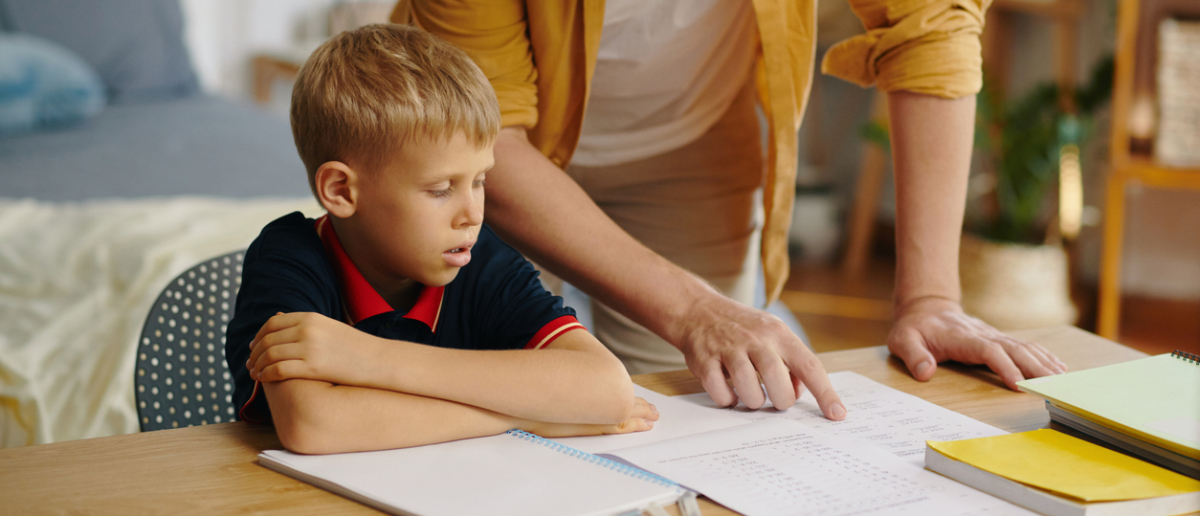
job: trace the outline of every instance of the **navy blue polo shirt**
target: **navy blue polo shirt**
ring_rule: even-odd
[[[233,403],[240,408],[239,418],[254,422],[269,420],[270,410],[257,382],[250,377],[245,363],[251,353],[248,346],[264,323],[278,312],[315,312],[346,323],[374,336],[448,348],[481,350],[540,349],[568,331],[584,328],[576,319],[574,310],[563,305],[562,299],[545,291],[538,279],[538,272],[518,252],[500,240],[486,224],[481,227],[470,261],[445,287],[424,287],[413,307],[406,312],[395,311],[368,283],[345,252],[327,215],[315,221],[295,212],[269,223],[247,250],[234,315],[227,329],[225,352],[234,383]]]

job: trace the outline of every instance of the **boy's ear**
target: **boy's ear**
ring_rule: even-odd
[[[347,218],[355,213],[357,206],[357,195],[360,184],[360,177],[356,171],[344,163],[336,161],[330,161],[321,165],[316,172],[314,180],[317,196],[324,207],[331,215],[340,218]]]

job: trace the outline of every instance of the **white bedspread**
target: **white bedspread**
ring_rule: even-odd
[[[171,278],[204,259],[248,246],[267,222],[297,209],[311,216],[322,212],[314,199],[228,200],[191,197],[141,200],[109,200],[78,203],[51,203],[0,198],[0,448],[136,432],[139,428],[134,403],[133,375],[136,343],[150,305]]]

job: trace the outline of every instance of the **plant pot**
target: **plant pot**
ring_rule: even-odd
[[[1013,330],[1069,324],[1076,322],[1077,311],[1070,299],[1066,253],[1060,246],[1001,243],[984,240],[970,235],[964,235],[960,248],[960,274],[963,297],[962,304],[965,311],[1002,330]]]

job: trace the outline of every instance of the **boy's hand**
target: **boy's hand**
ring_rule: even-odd
[[[265,383],[297,378],[326,381],[334,384],[366,386],[369,380],[366,365],[374,363],[372,346],[367,345],[372,337],[346,324],[316,313],[296,312],[276,314],[263,325],[250,345],[252,352],[246,364],[252,378]]]
[[[656,407],[640,397],[636,397],[634,409],[629,418],[620,423],[612,425],[569,424],[538,422],[530,422],[523,430],[546,438],[624,434],[651,430],[659,416]]]

